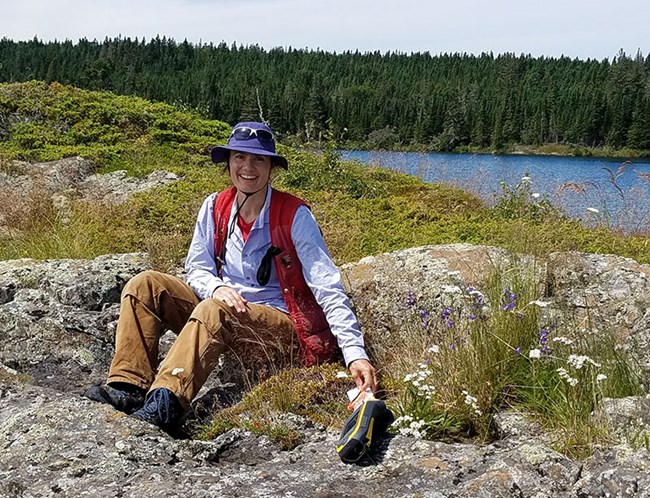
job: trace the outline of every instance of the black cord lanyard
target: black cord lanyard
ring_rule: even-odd
[[[263,286],[268,284],[270,279],[272,258],[283,251],[279,248],[271,245],[267,250],[262,260],[256,276],[258,283]],[[223,245],[221,255],[217,258],[222,267],[226,265],[226,249],[227,243],[234,230],[240,211],[248,199],[254,194],[260,191],[261,189],[257,191],[248,193],[242,192],[245,196],[245,198],[241,204],[237,203],[237,207],[233,218],[229,226]],[[237,198],[235,195],[235,202],[237,202]]]

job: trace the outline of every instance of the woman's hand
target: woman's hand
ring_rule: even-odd
[[[360,392],[364,392],[369,387],[374,394],[376,387],[376,371],[369,361],[365,359],[359,359],[353,361],[349,366],[350,373],[354,381]]]
[[[212,297],[214,299],[225,302],[229,306],[234,309],[238,312],[246,312],[247,308],[246,307],[247,300],[240,295],[236,290],[230,287],[224,285],[219,287],[213,292]]]

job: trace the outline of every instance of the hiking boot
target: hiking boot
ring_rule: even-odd
[[[127,383],[115,383],[91,386],[82,396],[97,402],[109,404],[118,410],[129,414],[137,410],[142,407],[145,401],[146,390]]]
[[[180,402],[174,393],[168,389],[164,388],[157,388],[148,393],[143,407],[130,415],[130,416],[157,426],[166,431],[176,430],[184,411]]]

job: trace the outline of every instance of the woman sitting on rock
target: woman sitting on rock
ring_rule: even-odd
[[[115,355],[105,384],[91,387],[84,395],[90,399],[112,405],[117,409],[167,430],[176,428],[184,412],[216,365],[221,354],[229,349],[237,354],[245,365],[247,345],[252,343],[272,348],[279,344],[288,353],[297,342],[302,364],[308,366],[331,360],[339,348],[357,386],[362,391],[376,388],[375,371],[366,354],[362,335],[341,283],[341,277],[329,254],[317,223],[305,202],[294,196],[271,188],[269,181],[272,167],[288,168],[287,160],[276,152],[274,136],[267,124],[245,121],[234,126],[227,145],[213,148],[211,153],[214,163],[226,162],[233,187],[208,196],[200,209],[186,263],[187,283],[173,276],[153,271],[143,272],[129,281],[123,291],[115,344]],[[164,327],[172,329],[178,336],[162,364],[158,367],[158,342]]]

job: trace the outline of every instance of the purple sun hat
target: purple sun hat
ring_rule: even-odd
[[[256,122],[241,122],[236,124],[232,131],[226,146],[217,146],[211,149],[211,154],[212,160],[216,163],[227,162],[230,152],[235,151],[266,156],[270,156],[275,164],[287,169],[288,165],[286,158],[276,153],[275,142],[274,135],[270,127],[264,123]]]

